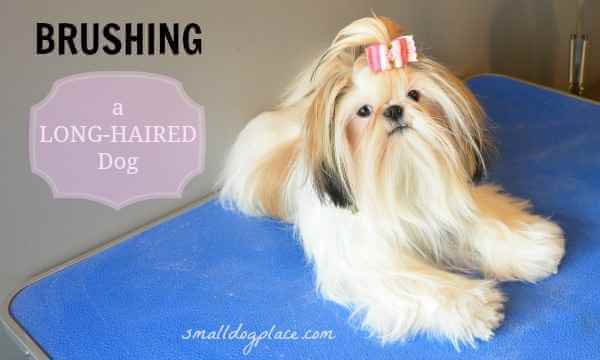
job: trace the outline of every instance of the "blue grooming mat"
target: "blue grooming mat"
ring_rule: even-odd
[[[478,348],[462,347],[460,354],[448,343],[431,340],[422,335],[407,342],[383,346],[348,322],[348,310],[320,298],[314,290],[313,276],[290,226],[270,219],[252,218],[225,210],[211,200],[42,276],[23,287],[7,304],[4,320],[10,331],[34,356],[63,359],[401,359],[600,359],[600,140],[600,105],[499,75],[480,75],[467,81],[492,119],[499,154],[491,163],[490,179],[514,195],[532,200],[536,211],[557,221],[566,232],[567,252],[557,275],[537,284],[505,283],[501,286],[508,296],[505,321],[491,341],[478,343]],[[267,337],[252,343],[253,335]]]

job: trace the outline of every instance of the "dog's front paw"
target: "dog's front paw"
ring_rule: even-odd
[[[557,224],[537,216],[537,221],[522,225],[511,231],[509,241],[510,247],[497,256],[489,265],[489,274],[499,280],[523,280],[531,282],[535,282],[556,273],[560,262],[564,255],[565,249],[565,238],[562,230]]]
[[[518,252],[523,262],[515,266],[516,277],[522,279],[533,282],[557,273],[559,264],[564,255],[565,249],[565,239],[562,229],[556,224],[540,217],[540,221],[536,222],[525,227],[521,232],[526,240],[521,248]]]
[[[505,297],[494,285],[493,281],[470,280],[465,288],[448,288],[443,295],[444,301],[438,309],[432,314],[435,324],[434,332],[441,332],[441,335],[449,339],[456,348],[461,344],[468,344],[474,347],[476,339],[487,341],[494,335],[494,331],[501,323],[504,318],[503,307]]]

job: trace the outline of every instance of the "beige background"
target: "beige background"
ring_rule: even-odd
[[[460,1],[406,0],[233,1],[229,0],[207,1],[30,1],[4,0],[0,6],[0,226],[0,299],[28,278],[200,197],[210,191],[227,147],[247,120],[275,103],[282,89],[304,64],[325,47],[340,28],[355,19],[369,14],[371,9],[405,25],[428,55],[446,64],[461,76],[485,72],[498,72],[561,88],[566,88],[568,35],[575,26],[575,11],[570,0],[482,0]],[[151,200],[133,205],[119,211],[85,200],[53,200],[48,186],[29,170],[27,135],[28,114],[30,106],[45,97],[55,79],[75,73],[102,70],[136,70],[164,74],[181,80],[188,94],[206,108],[208,137],[206,172],[189,183],[181,200]],[[34,25],[35,21],[56,23],[61,22],[198,22],[203,30],[203,56],[34,56]],[[600,35],[600,1],[587,1],[587,25],[595,15],[592,39]],[[0,359],[19,359],[23,358],[0,330]],[[590,51],[588,81],[600,79],[600,47]]]

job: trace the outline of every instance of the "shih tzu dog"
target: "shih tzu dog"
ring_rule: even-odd
[[[246,126],[231,149],[221,181],[221,200],[248,214],[278,218],[295,224],[307,257],[314,265],[318,289],[324,297],[350,308],[361,326],[383,342],[403,340],[420,332],[448,339],[456,346],[464,343],[473,345],[476,339],[488,340],[503,319],[504,294],[496,288],[496,281],[519,280],[534,282],[555,273],[564,252],[563,231],[554,223],[530,212],[528,202],[508,196],[497,186],[479,183],[476,179],[485,172],[484,158],[488,144],[485,117],[473,94],[446,68],[417,52],[412,36],[401,36],[399,27],[387,18],[374,17],[357,20],[340,31],[329,48],[299,76],[276,109],[259,115]],[[468,276],[469,271],[482,273],[486,280]]]

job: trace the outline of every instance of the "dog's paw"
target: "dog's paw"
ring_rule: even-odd
[[[441,335],[449,339],[457,349],[462,344],[475,345],[475,340],[482,340],[487,341],[493,337],[494,331],[501,323],[504,318],[503,312],[505,297],[494,285],[493,281],[470,280],[467,287],[459,289],[451,289],[443,296],[446,300],[433,315],[437,324],[434,332],[440,331]]]
[[[511,248],[504,254],[505,258],[498,258],[495,262],[490,275],[501,281],[512,280],[522,280],[530,282],[535,282],[551,275],[557,273],[559,264],[564,255],[565,249],[565,239],[562,229],[556,224],[541,217],[537,217],[537,221],[520,226],[511,233]]]

